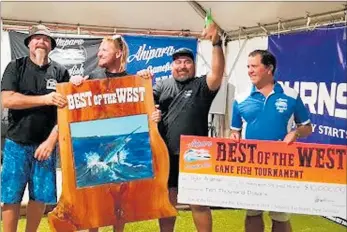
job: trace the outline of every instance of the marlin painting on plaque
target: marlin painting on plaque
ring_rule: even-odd
[[[153,170],[152,155],[149,138],[148,117],[146,114],[89,121],[75,122],[70,124],[76,180],[77,184],[77,188],[90,187],[105,184],[125,182],[142,179],[153,178]]]

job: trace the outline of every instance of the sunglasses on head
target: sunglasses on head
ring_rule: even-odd
[[[120,35],[114,35],[112,36],[112,40],[113,40],[118,42],[121,49],[122,51],[123,49],[123,43],[122,36]]]

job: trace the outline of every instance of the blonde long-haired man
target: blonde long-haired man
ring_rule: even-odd
[[[71,77],[70,82],[77,86],[82,84],[84,80],[90,79],[94,79],[113,78],[122,77],[128,75],[126,68],[127,60],[129,53],[128,45],[122,36],[118,35],[106,37],[102,40],[97,56],[98,58],[98,68],[92,72],[89,76],[81,77],[83,76],[75,76]],[[152,115],[152,120],[156,122],[160,122],[161,112],[156,108]],[[124,230],[123,225],[119,228],[113,228],[114,231],[120,232]],[[95,228],[88,230],[91,232],[97,232],[99,228]]]
[[[72,76],[70,80],[73,84],[78,85],[82,84],[84,80],[91,79],[96,79],[109,78],[120,77],[128,75],[126,71],[126,67],[129,51],[128,46],[126,42],[122,36],[118,35],[108,36],[103,39],[100,45],[99,50],[97,54],[98,60],[98,68],[93,71],[89,76]]]

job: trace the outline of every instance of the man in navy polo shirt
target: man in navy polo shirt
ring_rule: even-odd
[[[272,54],[265,50],[255,50],[249,54],[248,61],[248,74],[253,85],[251,90],[242,95],[236,97],[233,106],[231,125],[232,132],[230,137],[235,140],[239,140],[240,138],[247,139],[266,140],[283,141],[289,144],[294,142],[297,138],[309,136],[312,132],[312,129],[308,113],[298,93],[292,88],[282,86],[274,80],[274,74],[276,67],[276,59]],[[262,211],[248,210],[246,219],[245,228],[246,232],[264,232],[264,224],[262,218]],[[272,232],[291,232],[291,227],[289,219],[289,214],[278,212],[269,212],[273,223]],[[296,125],[295,129],[292,129],[294,121]]]

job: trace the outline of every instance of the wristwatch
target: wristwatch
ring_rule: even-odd
[[[212,44],[212,46],[220,46],[221,48],[222,44],[222,40],[220,38],[218,41]]]
[[[299,132],[295,131],[295,136],[298,138],[300,138],[301,134]]]

